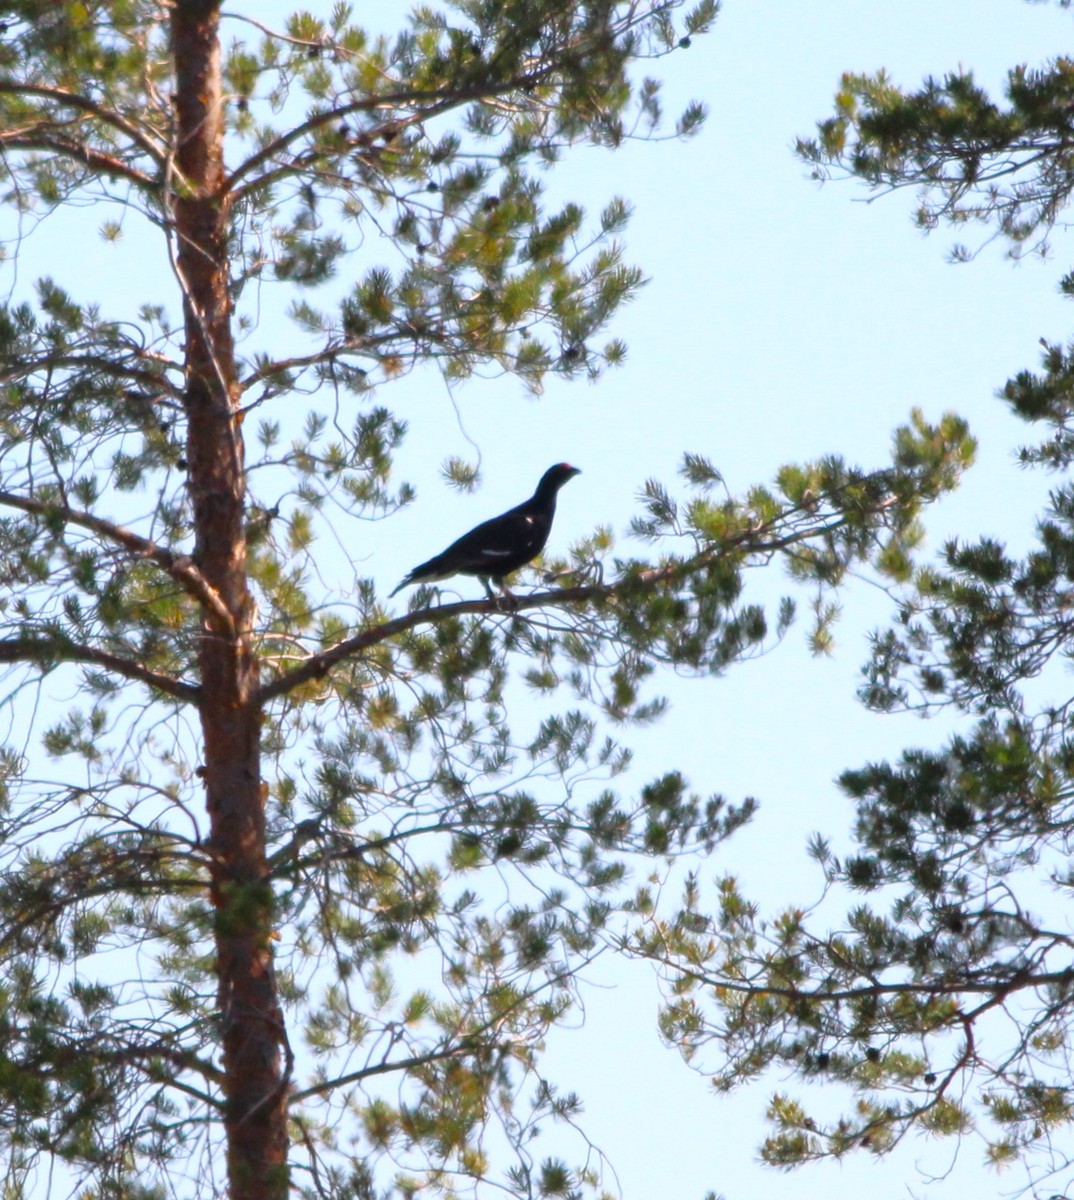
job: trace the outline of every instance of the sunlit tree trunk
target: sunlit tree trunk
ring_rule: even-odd
[[[224,130],[219,38],[219,4],[210,0],[184,0],[173,7],[172,28],[178,134],[173,218],[177,265],[184,296],[189,485],[194,516],[196,564],[219,604],[204,604],[203,636],[199,652],[205,785],[210,819],[215,925],[231,1200],[282,1197],[287,1193],[286,1087],[282,1067],[283,1022],[277,997],[271,949],[272,897],[267,878],[264,807],[259,754],[258,665],[251,638],[253,606],[246,575],[244,453],[231,324],[227,235],[229,209],[223,158]]]

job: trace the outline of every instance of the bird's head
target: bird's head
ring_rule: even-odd
[[[581,473],[580,469],[565,462],[561,462],[554,465],[547,470],[541,479],[537,490],[539,494],[555,493],[567,482],[575,476]]]

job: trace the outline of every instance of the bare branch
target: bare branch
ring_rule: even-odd
[[[220,595],[207,581],[189,556],[176,554],[151,540],[140,536],[122,526],[89,513],[6,492],[0,492],[0,504],[40,517],[60,517],[64,522],[87,529],[122,547],[133,555],[153,561],[179,583],[187,594],[198,601],[214,618],[219,631],[230,637],[235,635],[235,621]]]
[[[88,114],[122,133],[161,167],[165,164],[167,155],[164,149],[137,127],[114,110],[104,107],[88,97],[59,88],[17,82],[10,79],[0,80],[0,95],[36,96]],[[148,176],[139,176],[147,186],[153,182]]]
[[[899,996],[933,997],[938,996],[984,995],[989,998],[969,1014],[957,1013],[957,1022],[975,1018],[995,1005],[1024,990],[1054,987],[1068,988],[1074,979],[1074,968],[1037,973],[1024,972],[1005,978],[996,976],[973,979],[942,980],[925,978],[908,982],[871,982],[837,988],[826,983],[814,988],[786,985],[782,986],[761,980],[739,980],[725,973],[692,969],[675,960],[624,946],[627,952],[656,962],[674,972],[676,978],[688,979],[702,986],[717,988],[724,992],[755,997],[777,997],[785,1000],[834,1004],[842,1001]]]
[[[161,390],[174,398],[180,398],[183,392],[164,376],[143,368],[127,365],[98,354],[71,354],[67,355],[50,355],[32,360],[23,360],[0,371],[0,385],[38,371],[61,368],[98,371],[102,373]],[[178,364],[167,364],[177,368]]]
[[[473,1047],[469,1044],[453,1046],[404,1059],[383,1062],[373,1066],[362,1068],[343,1076],[317,1084],[290,1094],[288,1098],[289,1104],[295,1105],[313,1096],[324,1094],[351,1083],[356,1083],[378,1075],[399,1071],[406,1072],[430,1063],[473,1053]]]
[[[133,680],[141,682],[187,703],[196,703],[200,696],[200,687],[153,670],[141,663],[99,648],[76,643],[61,635],[52,636],[30,636],[0,640],[0,663],[31,662],[78,662],[96,665]]]
[[[32,150],[49,150],[55,153],[81,162],[95,173],[122,178],[142,189],[151,190],[155,187],[154,181],[147,175],[129,166],[120,159],[89,148],[82,143],[52,135],[48,136],[19,133],[13,134],[0,134],[0,147],[7,149]]]

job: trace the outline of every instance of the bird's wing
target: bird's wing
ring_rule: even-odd
[[[495,578],[507,575],[529,562],[541,552],[549,536],[555,509],[555,497],[548,498],[536,495],[519,506],[480,524],[455,541],[439,554],[415,567],[396,588],[392,594],[411,584],[441,580],[458,573],[464,573]]]
[[[512,570],[530,560],[540,551],[548,537],[550,522],[541,518],[541,514],[535,513],[521,506],[479,525],[452,544],[437,559],[453,563],[453,570],[477,573]]]

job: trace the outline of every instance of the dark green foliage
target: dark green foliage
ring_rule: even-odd
[[[851,173],[879,189],[912,185],[923,190],[917,220],[924,229],[934,229],[942,220],[958,226],[968,221],[994,225],[1009,240],[1014,256],[1041,245],[1069,200],[1074,179],[1064,141],[1069,135],[1069,109],[1074,96],[1074,60],[1058,57],[1040,69],[1018,66],[1009,72],[1003,105],[994,101],[975,81],[972,72],[959,71],[938,79],[928,78],[917,92],[902,92],[883,71],[873,75],[846,74],[836,100],[836,115],[819,123],[816,138],[799,140],[797,149],[823,179],[836,170]],[[959,247],[956,258],[968,253]]]
[[[933,564],[882,556],[899,588],[894,622],[874,636],[861,697],[876,710],[954,711],[964,726],[938,750],[909,749],[897,760],[847,769],[839,783],[857,807],[855,853],[839,859],[819,834],[810,848],[828,883],[828,906],[810,915],[797,908],[766,919],[729,878],[719,884],[719,911],[712,915],[697,880],[689,881],[680,913],[670,922],[647,912],[634,949],[665,964],[672,985],[663,1023],[665,1035],[706,1070],[705,1048],[719,1045],[715,1083],[727,1089],[774,1066],[804,1082],[839,1082],[853,1091],[853,1108],[826,1121],[788,1094],[773,1097],[763,1158],[781,1168],[861,1148],[881,1156],[911,1130],[948,1137],[979,1133],[992,1164],[1022,1160],[1044,1196],[1055,1192],[1055,1173],[1070,1167],[1073,984],[1068,913],[1074,784],[1069,665],[1074,645],[1074,490],[1065,475],[1071,464],[1072,350],[1043,342],[1042,369],[1017,373],[1000,392],[1017,416],[1040,428],[1037,444],[1022,448],[1021,462],[1061,474],[1024,555],[991,538],[949,542]],[[1013,254],[1040,243],[1063,217],[1074,182],[1070,156],[1074,63],[1061,57],[1041,68],[1011,71],[1004,104],[993,102],[964,70],[903,93],[884,76],[845,76],[833,116],[799,149],[821,177],[844,170],[878,189],[911,185],[920,189],[922,226],[980,220],[1010,240]],[[830,905],[850,892],[848,915],[831,919]],[[910,442],[897,448],[900,462],[913,462],[919,450]],[[785,485],[804,497],[803,481],[787,475]]]

